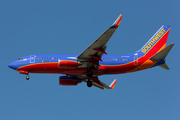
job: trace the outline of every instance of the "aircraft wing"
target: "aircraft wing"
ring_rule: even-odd
[[[92,65],[96,66],[96,68],[100,68],[98,67],[99,65],[99,61],[102,61],[101,58],[103,54],[108,54],[104,51],[106,50],[106,45],[109,40],[115,31],[118,27],[121,21],[123,15],[121,13],[116,20],[111,27],[110,27],[97,39],[86,49],[77,57],[78,59],[81,63],[82,64],[78,67],[88,67],[86,66],[90,63]]]
[[[98,81],[99,82],[95,81],[92,81],[92,85],[101,89],[113,89],[115,86],[117,80],[115,79],[109,86],[102,82]]]

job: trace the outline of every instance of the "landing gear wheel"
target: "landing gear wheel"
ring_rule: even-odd
[[[87,86],[90,87],[92,87],[92,81],[88,80],[87,82]]]
[[[86,70],[87,78],[87,85],[88,87],[92,87],[92,81],[90,81],[90,79],[93,75],[93,73],[90,69],[90,68],[87,67],[87,72]]]
[[[30,77],[28,76],[26,76],[26,80],[29,80]]]

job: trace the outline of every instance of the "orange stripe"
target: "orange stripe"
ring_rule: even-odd
[[[141,70],[146,69],[151,67],[159,61],[152,61],[148,59],[149,60],[147,60],[142,64],[136,68],[126,73],[133,72]]]

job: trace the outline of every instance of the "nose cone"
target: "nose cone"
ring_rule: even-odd
[[[8,64],[8,67],[15,70],[17,69],[17,66],[15,62],[11,62],[13,63]]]

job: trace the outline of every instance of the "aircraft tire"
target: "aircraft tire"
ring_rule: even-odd
[[[26,80],[29,80],[30,77],[28,76],[26,76]]]
[[[90,87],[92,87],[92,81],[88,80],[87,82],[87,86]]]

